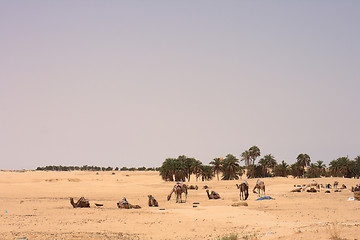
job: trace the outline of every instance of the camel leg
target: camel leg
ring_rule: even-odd
[[[173,192],[175,192],[175,190],[173,188],[172,190],[168,196],[168,200],[167,198],[168,202],[171,198]]]

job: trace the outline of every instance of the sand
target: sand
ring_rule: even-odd
[[[360,239],[360,201],[347,201],[354,194],[348,189],[328,194],[323,191],[318,193],[290,192],[295,184],[306,184],[313,179],[273,178],[265,178],[266,194],[276,200],[255,201],[258,195],[251,193],[246,205],[239,203],[239,191],[235,186],[239,181],[220,181],[216,179],[205,182],[197,181],[192,177],[190,184],[199,186],[199,190],[189,190],[187,203],[175,203],[175,196],[168,202],[166,198],[175,183],[163,181],[157,172],[114,172],[98,172],[57,172],[33,171],[16,172],[0,171],[0,239],[18,239],[26,237],[28,239],[189,239],[215,239],[232,234],[237,234],[242,239],[330,239],[335,236],[347,239]],[[91,209],[75,209],[70,205],[69,198],[74,196],[75,200],[83,195],[90,200]],[[339,186],[344,184],[350,187],[360,183],[359,179],[329,178],[314,179],[323,184],[339,181]],[[118,209],[116,203],[124,197],[132,204],[140,204],[142,209]],[[209,186],[221,195],[222,199],[216,200],[209,200],[203,188],[204,184]],[[150,193],[159,201],[159,208],[151,208],[146,205]],[[251,190],[257,179],[248,179]],[[95,203],[102,203],[104,207],[95,207]]]

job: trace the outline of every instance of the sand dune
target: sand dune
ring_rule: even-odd
[[[196,182],[194,177],[189,184],[200,186],[198,190],[189,190],[187,203],[176,204],[174,195],[169,202],[166,198],[175,183],[164,182],[156,172],[118,172],[114,175],[110,172],[72,172],[47,172],[37,171],[15,172],[1,171],[0,176],[0,239],[13,239],[25,237],[29,239],[216,239],[222,236],[236,233],[240,238],[257,239],[327,239],[334,235],[349,239],[360,238],[356,235],[360,230],[360,201],[347,201],[354,194],[348,189],[327,194],[323,191],[318,193],[292,193],[293,185],[309,183],[312,179],[274,178],[263,179],[266,185],[267,194],[276,200],[254,201],[258,197],[251,192],[246,206],[231,206],[239,202],[239,191],[235,185],[238,181],[220,181]],[[91,209],[74,209],[69,202],[70,197],[78,198],[84,196],[90,200]],[[315,179],[322,184],[332,183],[336,180],[350,187],[360,182],[356,179],[330,178]],[[116,203],[124,197],[132,204],[139,204],[143,208],[126,210],[117,208]],[[222,199],[209,201],[202,186],[207,185],[221,195]],[[151,208],[146,205],[150,193],[159,201],[159,208]],[[251,191],[257,179],[248,180]],[[95,203],[102,203],[104,207],[95,207]]]

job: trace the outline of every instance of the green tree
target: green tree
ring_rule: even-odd
[[[249,150],[245,150],[242,154],[241,152],[241,161],[244,161],[246,167],[249,165],[251,157],[250,158],[250,154]]]
[[[213,167],[206,165],[201,165],[200,170],[200,174],[202,181],[207,181],[212,179],[214,175]]]
[[[229,153],[223,161],[223,171],[223,175],[222,179],[225,180],[235,180],[239,179],[239,172],[240,168],[239,161],[234,155],[230,154]]]
[[[267,169],[270,168],[273,170],[277,163],[276,162],[275,157],[270,154],[268,154],[259,160],[260,167],[261,166],[263,169],[263,177],[266,177],[268,174]]]
[[[311,160],[309,155],[307,154],[302,153],[298,155],[297,159],[297,163],[302,169],[302,174],[304,178],[305,171],[305,167],[310,165]]]
[[[221,172],[222,166],[221,158],[214,158],[213,161],[210,162],[210,165],[213,165],[213,170],[215,175],[216,174],[217,176],[218,181],[219,179],[219,173]]]
[[[260,150],[257,146],[253,146],[248,150],[249,152],[250,158],[252,161],[252,165],[255,165],[256,158],[260,156],[261,154]]]
[[[275,176],[287,177],[289,174],[289,165],[283,160],[281,164],[276,165],[275,168],[274,172]]]

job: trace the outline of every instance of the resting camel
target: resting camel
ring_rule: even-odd
[[[195,186],[193,185],[189,186],[188,189],[194,190],[198,190],[198,186],[196,184]]]
[[[236,184],[237,187],[240,191],[240,200],[247,200],[248,196],[249,196],[248,189],[248,184],[246,180],[244,180],[240,185]]]
[[[302,191],[304,191],[308,188],[311,187],[309,188],[314,188],[315,187],[320,190],[320,185],[314,180],[313,180],[303,188]]]
[[[214,191],[213,192],[212,190],[210,195],[209,190],[206,190],[207,194],[209,199],[219,199],[220,197],[220,195]]]
[[[155,206],[153,207],[158,207],[158,203],[156,199],[151,195],[148,195],[149,201],[148,199],[148,203],[149,207]]]
[[[265,196],[265,186],[264,182],[259,179],[258,179],[255,186],[253,190],[253,193],[257,193],[260,198],[261,190]],[[255,191],[255,189],[258,189],[258,192]]]
[[[293,192],[301,192],[302,188],[300,187],[301,188],[296,188],[290,191]]]
[[[84,198],[85,197],[82,197],[75,203],[73,198],[70,198],[70,202],[73,207],[76,208],[88,208],[90,207],[89,200]]]
[[[176,195],[176,203],[180,202],[180,203],[184,202],[182,200],[182,193],[186,194],[185,195],[185,203],[187,199],[187,186],[185,184],[181,183],[177,183],[173,188],[169,195],[167,197],[168,202],[171,198],[172,193],[175,193]]]
[[[354,187],[352,187],[351,192],[353,192],[360,191],[360,185],[358,184]]]
[[[139,205],[135,205],[129,204],[126,198],[124,197],[122,200],[117,203],[118,208],[130,209],[132,208],[136,209],[140,209],[141,207]]]

